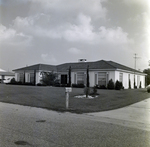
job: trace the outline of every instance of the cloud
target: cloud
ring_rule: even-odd
[[[74,23],[67,22],[53,26],[49,26],[45,27],[45,23],[47,26],[47,22],[49,24],[52,18],[48,15],[41,13],[43,14],[36,14],[35,16],[25,17],[26,18],[17,17],[14,21],[14,26],[13,24],[14,29],[15,29],[29,35],[37,37],[37,36],[42,37],[47,37],[53,39],[62,39],[62,38],[69,42],[77,42],[90,44],[109,43],[121,44],[122,43],[130,43],[133,41],[130,39],[128,39],[128,35],[127,33],[123,31],[121,27],[113,28],[107,28],[103,26],[100,26],[98,30],[95,29],[94,25],[92,25],[91,17],[83,14],[84,13],[80,13],[74,21]],[[42,18],[42,22],[41,24],[41,20]]]
[[[99,35],[101,43],[103,41],[108,43],[121,44],[128,43],[132,43],[135,42],[131,39],[128,39],[128,33],[124,32],[121,27],[113,28],[115,29],[109,28],[107,28],[103,26],[102,25],[99,29]]]
[[[28,44],[32,39],[32,37],[24,34],[25,33],[19,32],[19,33],[15,30],[12,28],[7,28],[1,24],[0,25],[0,42],[4,44],[4,43],[14,45],[18,45],[22,44],[26,45],[24,44],[28,45]]]
[[[106,8],[102,6],[102,2],[107,1],[105,0],[85,0],[87,1],[83,0],[78,1],[70,0],[41,0],[31,0],[31,1],[34,5],[33,4],[31,8],[34,8],[34,11],[42,12],[46,13],[53,12],[53,15],[62,16],[70,15],[74,16],[79,12],[83,13],[87,15],[91,15],[95,18],[103,18],[105,17],[107,12]],[[35,6],[36,4],[36,8]]]
[[[68,51],[72,54],[81,54],[82,53],[81,50],[80,50],[76,48],[70,48]]]

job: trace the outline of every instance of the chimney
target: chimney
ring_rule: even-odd
[[[78,62],[86,62],[88,60],[84,59],[79,59]]]

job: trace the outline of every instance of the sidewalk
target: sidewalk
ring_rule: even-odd
[[[121,125],[129,126],[139,128],[139,129],[150,130],[150,98],[149,98],[145,100],[134,104],[123,108],[108,111],[102,112],[90,113],[86,114],[89,116],[93,116],[98,118],[102,120],[103,122],[102,117],[104,120],[104,122],[113,123]]]

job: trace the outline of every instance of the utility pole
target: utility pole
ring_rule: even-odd
[[[136,53],[134,54],[135,62],[134,67],[136,71],[136,60],[140,58],[139,56],[138,58]]]

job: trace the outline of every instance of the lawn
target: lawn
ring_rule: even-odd
[[[64,112],[66,111],[78,113],[97,112],[115,109],[127,106],[134,103],[141,101],[145,99],[150,98],[150,94],[146,92],[146,89],[131,89],[116,91],[118,90],[98,90],[99,94],[97,98],[91,99],[87,99],[75,98],[74,96],[83,94],[84,89],[82,88],[73,88],[71,93],[70,94],[69,102],[69,106],[68,110],[66,110],[65,101],[65,88],[63,87],[46,87],[30,86],[26,86],[8,85],[0,84],[0,102],[3,102],[17,104],[34,107],[46,108],[46,109],[59,111]]]

